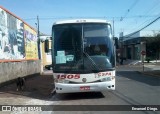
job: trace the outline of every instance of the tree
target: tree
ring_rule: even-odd
[[[158,59],[159,58],[160,44],[160,33],[156,34],[152,37],[147,37],[143,39],[146,41],[146,49],[147,53],[146,53],[148,58],[149,57],[152,59]]]

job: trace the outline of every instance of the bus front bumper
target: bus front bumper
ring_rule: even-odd
[[[55,83],[55,89],[57,93],[68,93],[83,92],[99,92],[107,90],[115,90],[115,82],[113,81],[109,81],[107,82],[101,82],[93,83],[89,83],[83,84],[85,83],[81,84],[71,84],[59,83]]]

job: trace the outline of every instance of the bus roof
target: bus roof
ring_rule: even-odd
[[[106,23],[110,24],[111,23],[106,20],[98,19],[72,19],[74,20],[70,20],[58,21],[56,22],[52,25],[65,24],[78,23]]]

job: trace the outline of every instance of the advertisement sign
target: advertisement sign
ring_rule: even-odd
[[[35,31],[27,25],[25,23],[24,25],[24,31],[25,45],[26,59],[38,59],[38,53],[37,40],[37,36],[36,31]]]
[[[0,8],[0,60],[4,60],[7,59],[11,60],[20,59],[24,59],[25,57],[24,42],[24,38],[23,31],[24,33],[23,26],[23,22],[4,10]]]

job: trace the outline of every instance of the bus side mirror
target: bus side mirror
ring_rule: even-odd
[[[114,37],[115,45],[116,49],[119,49],[118,38],[116,37]]]
[[[49,53],[49,40],[47,38],[45,41],[45,47],[44,45],[45,49],[45,52],[48,53]]]

